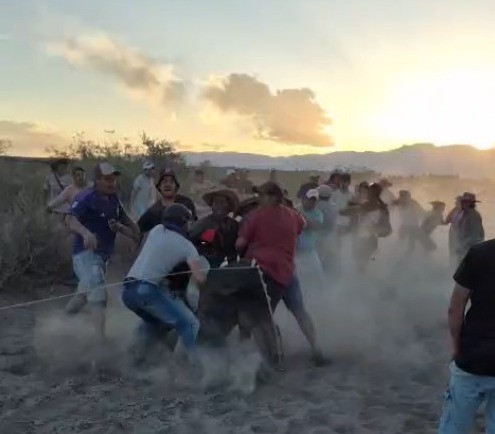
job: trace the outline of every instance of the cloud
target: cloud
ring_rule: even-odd
[[[316,102],[314,92],[308,88],[276,90],[273,94],[268,85],[247,74],[231,74],[222,80],[211,83],[204,88],[203,96],[222,112],[232,112],[248,118],[255,124],[255,136],[260,139],[265,139],[295,145],[306,145],[314,147],[328,147],[333,145],[332,140],[325,132],[331,125],[331,120],[326,111]]]
[[[29,122],[18,122],[7,120],[0,120],[0,139],[12,142],[12,147],[8,153],[27,156],[36,156],[43,155],[48,147],[56,147],[63,146],[69,143],[68,139],[59,133],[48,128],[40,124]]]
[[[126,87],[130,94],[145,97],[167,108],[183,99],[186,91],[184,82],[175,76],[172,66],[146,56],[139,52],[111,38],[103,32],[92,35],[69,38],[60,44],[51,44],[48,48],[49,53],[63,58],[71,65],[75,67],[84,67],[107,75],[115,78]]]

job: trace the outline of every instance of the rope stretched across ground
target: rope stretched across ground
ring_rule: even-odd
[[[38,304],[59,300],[61,299],[73,297],[75,293],[70,293],[57,296],[49,297],[41,299],[24,302],[0,307],[0,311],[8,310],[13,309],[27,307]],[[82,291],[77,293],[81,294],[85,294],[96,289],[106,289],[119,287],[123,285],[124,281],[120,281],[114,283],[102,285],[95,288],[91,288],[91,290]],[[185,271],[170,273],[164,276],[158,276],[157,278],[159,279],[171,276],[183,275],[193,273],[189,270]],[[204,268],[200,270],[206,272],[216,270],[221,270],[225,271],[225,267],[219,267],[215,268]],[[241,267],[234,268],[238,270],[243,270],[257,268],[256,266],[243,266]],[[138,280],[130,278],[126,280]]]

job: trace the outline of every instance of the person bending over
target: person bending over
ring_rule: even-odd
[[[192,214],[186,207],[180,204],[173,204],[164,210],[162,216],[162,223],[154,227],[150,232],[136,260],[128,273],[124,283],[124,289],[122,299],[126,307],[140,317],[142,321],[139,327],[140,348],[142,353],[138,355],[138,360],[145,357],[147,350],[172,328],[177,330],[185,348],[190,351],[194,350],[200,323],[181,297],[172,290],[168,276],[181,264],[186,263],[193,277],[199,285],[203,284],[206,279],[206,274],[201,268],[200,258],[197,250],[194,246],[186,237]]]

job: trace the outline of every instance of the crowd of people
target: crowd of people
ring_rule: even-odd
[[[121,233],[140,245],[139,254],[124,279],[123,304],[141,319],[135,353],[137,363],[146,360],[146,354],[155,343],[166,340],[174,351],[177,339],[170,338],[174,333],[178,335],[192,363],[200,356],[202,347],[220,350],[227,345],[227,337],[238,327],[240,341],[253,338],[264,361],[263,370],[284,370],[281,333],[272,316],[282,301],[296,321],[309,344],[312,361],[319,367],[330,362],[320,347],[314,323],[305,305],[302,288],[317,291],[327,290],[328,275],[334,282],[342,276],[342,250],[350,248],[356,273],[366,273],[369,264],[378,251],[380,239],[396,234],[398,243],[403,249],[402,259],[407,258],[419,247],[425,255],[437,249],[432,234],[440,225],[449,225],[449,252],[452,265],[458,268],[449,319],[457,363],[449,390],[467,379],[458,373],[463,369],[478,380],[480,375],[492,376],[495,359],[472,346],[483,340],[479,324],[472,325],[468,334],[462,334],[466,304],[474,292],[479,298],[470,302],[485,316],[492,312],[479,300],[493,302],[488,281],[473,274],[488,275],[490,265],[483,255],[484,250],[493,250],[493,244],[483,243],[485,235],[475,195],[468,192],[458,196],[454,208],[445,217],[446,203],[439,201],[430,202],[431,210],[425,210],[406,189],[393,194],[392,183],[385,179],[373,183],[363,182],[352,188],[351,173],[335,171],[322,183],[319,174],[313,174],[297,193],[295,205],[273,169],[263,185],[256,186],[250,181],[248,170],[229,171],[219,186],[206,179],[203,169],[196,169],[189,196],[179,193],[181,185],[174,171],[167,168],[156,174],[153,163],[145,161],[142,172],[133,184],[129,215],[118,197],[117,182],[120,172],[104,161],[94,168],[94,183],[88,184],[83,168],[73,168],[73,183],[67,180],[67,162],[57,162],[46,184],[48,209],[67,215],[67,224],[73,234],[73,266],[79,282],[76,293],[67,306],[67,313],[76,315],[87,303],[92,313],[99,341],[104,342],[107,293],[105,287],[106,266],[114,250],[116,234]],[[459,410],[450,398],[443,420],[444,433],[462,432],[447,427]],[[198,306],[192,306],[185,294],[191,278],[200,289]],[[398,227],[393,227],[390,215],[397,215]],[[486,358],[477,364],[477,356]]]

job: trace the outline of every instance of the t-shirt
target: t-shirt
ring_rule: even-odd
[[[460,352],[455,361],[459,368],[474,375],[495,376],[495,266],[495,240],[490,240],[476,245],[470,249],[458,268],[453,279],[460,285],[470,290],[470,307],[466,314],[462,328],[461,337]]]
[[[246,240],[248,245],[246,255],[250,259],[255,258],[261,269],[274,280],[283,285],[288,285],[292,280],[295,270],[295,255],[297,239],[305,224],[304,218],[294,210],[284,206],[271,206],[260,208],[251,212],[241,226],[240,237]]]
[[[156,226],[162,223],[162,217],[165,207],[162,202],[158,200],[141,216],[137,223],[142,233],[148,232]],[[184,205],[190,210],[193,216],[193,220],[196,220],[197,218],[195,206],[191,199],[188,198],[188,197],[177,194],[175,198],[175,203]]]
[[[316,250],[317,244],[318,231],[317,230],[306,227],[301,233],[298,238],[297,245],[297,251],[301,253],[311,252]],[[301,207],[299,211],[304,217],[308,222],[317,222],[322,224],[324,219],[323,213],[317,208],[307,211]]]
[[[199,260],[199,253],[192,243],[179,233],[167,229],[161,224],[154,227],[151,231],[138,256],[126,277],[146,281],[155,284],[159,284],[163,278],[169,274],[178,266],[189,260]]]
[[[124,214],[123,207],[120,200],[116,194],[106,196],[98,194],[94,188],[90,188],[83,191],[76,196],[71,206],[70,214],[78,219],[80,223],[96,236],[97,240],[97,247],[95,252],[106,260],[110,257],[113,252],[115,243],[116,233],[110,229],[109,222],[111,220],[121,221]],[[85,250],[83,238],[78,234],[74,234],[73,247],[73,254],[79,253]]]
[[[322,212],[323,216],[323,226],[321,230],[323,234],[328,234],[332,232],[335,226],[337,217],[337,210],[335,205],[329,200],[322,200],[320,199],[317,203],[317,208]]]
[[[347,207],[349,202],[352,198],[352,193],[349,191],[344,192],[338,188],[332,195],[330,199],[336,210],[337,210],[336,225],[340,227],[347,227],[350,225],[351,221],[350,217],[346,216],[340,214],[340,212]]]
[[[157,197],[156,190],[152,177],[149,177],[144,174],[140,174],[135,180],[133,184],[134,197],[134,201],[132,205],[132,211],[135,217],[137,218],[141,217],[148,208],[155,202]]]

